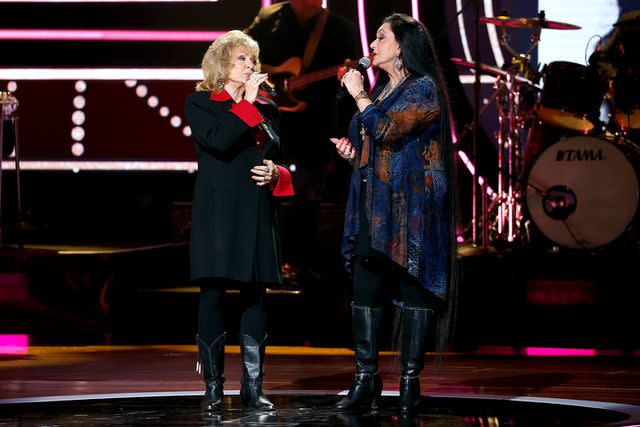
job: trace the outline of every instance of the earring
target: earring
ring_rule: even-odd
[[[400,57],[397,57],[394,62],[394,68],[397,70],[401,70],[403,66],[402,59],[401,61]]]
[[[219,89],[223,89],[224,86],[224,82],[221,78],[217,83],[219,87]]]

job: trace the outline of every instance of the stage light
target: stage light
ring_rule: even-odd
[[[84,92],[85,91],[87,86],[85,81],[81,80],[78,80],[75,85],[75,90],[80,93]]]
[[[157,97],[155,96],[150,96],[147,101],[147,103],[151,108],[155,108],[159,105],[159,101]]]
[[[137,96],[143,98],[141,97],[145,97],[148,93],[148,89],[146,85],[142,85],[142,84],[137,86],[135,91]]]
[[[83,128],[79,126],[77,126],[73,128],[71,132],[71,136],[74,141],[79,141],[83,140],[85,136],[85,132]]]
[[[83,124],[84,123],[86,118],[84,112],[80,110],[76,110],[72,115],[72,121],[75,125],[79,126]]]
[[[171,125],[176,128],[180,126],[182,122],[182,120],[179,116],[175,115],[170,119],[170,121]]]
[[[86,105],[86,100],[84,96],[79,95],[75,97],[74,96],[73,103],[74,107],[78,109],[83,109]]]
[[[0,354],[5,355],[26,355],[28,352],[28,335],[24,334],[0,334]]]
[[[170,111],[168,107],[164,106],[159,109],[159,113],[162,117],[166,117],[169,115]]]
[[[73,144],[71,150],[73,155],[77,157],[79,157],[83,155],[84,153],[84,145],[81,143],[78,142]]]

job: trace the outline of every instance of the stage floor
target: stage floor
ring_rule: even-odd
[[[439,366],[430,353],[422,377],[423,403],[413,416],[400,416],[396,404],[400,365],[395,353],[385,352],[381,355],[381,371],[384,383],[383,405],[376,413],[338,414],[331,407],[346,391],[353,377],[353,355],[347,348],[268,347],[265,365],[264,390],[276,405],[276,410],[261,412],[243,410],[238,399],[241,371],[238,346],[227,346],[225,366],[225,409],[215,414],[200,414],[199,401],[203,387],[201,378],[195,373],[196,347],[187,345],[173,346],[138,346],[31,347],[27,356],[0,358],[0,425],[140,425],[144,424],[185,425],[420,425],[454,426],[481,425],[599,425],[619,426],[640,425],[640,363],[638,358],[602,357],[505,357],[464,354],[448,354]]]

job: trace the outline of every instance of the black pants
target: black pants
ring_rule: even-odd
[[[353,272],[353,304],[377,308],[384,305],[394,294],[398,295],[406,307],[433,308],[430,302],[433,298],[422,286],[417,279],[409,274],[383,254],[374,250],[371,245],[371,240],[369,230],[369,224],[366,216],[365,193],[367,183],[363,181],[361,186],[360,199],[360,209],[359,230],[355,250]]]
[[[201,280],[200,285],[201,289],[199,303],[198,336],[206,343],[210,343],[224,332],[223,311],[225,296],[225,290],[230,283],[225,280]],[[263,283],[240,283],[240,305],[241,309],[240,332],[250,336],[259,342],[266,336],[266,312],[264,304],[266,287]]]
[[[381,255],[372,257],[356,257],[354,264],[353,291],[353,304],[376,308],[384,305],[395,295],[399,296],[405,307],[433,308],[433,304],[430,302],[432,298],[416,279],[401,271],[399,267],[391,265],[391,261]]]

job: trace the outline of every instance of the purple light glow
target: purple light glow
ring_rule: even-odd
[[[100,41],[132,41],[163,42],[168,41],[191,42],[211,42],[225,33],[221,31],[153,31],[131,30],[101,30],[67,29],[60,30],[54,29],[4,29],[0,31],[0,40],[77,40]]]
[[[5,355],[26,355],[28,352],[28,335],[24,334],[0,334],[0,354]]]
[[[192,172],[197,170],[197,163],[186,161],[82,161],[77,161],[69,160],[67,161],[20,161],[20,168],[26,170],[47,170],[70,171],[160,171]],[[15,170],[15,162],[2,162],[2,170]]]
[[[420,21],[419,4],[418,0],[411,0],[412,10],[412,17],[417,20]]]
[[[0,68],[0,80],[84,80],[88,81],[97,80],[189,80],[196,81],[202,79],[202,69],[174,68],[64,68]]]
[[[31,3],[35,2],[42,3],[106,3],[127,3],[150,2],[172,2],[176,3],[187,2],[216,2],[219,0],[0,0],[0,3]]]
[[[469,171],[472,175],[475,175],[475,167],[468,157],[464,151],[458,150],[458,155],[461,159]]]
[[[569,356],[592,357],[596,355],[597,351],[594,349],[585,349],[563,348],[541,347],[528,347],[524,349],[525,356]]]
[[[358,18],[360,37],[362,48],[363,56],[369,57],[369,44],[367,38],[367,30],[365,14],[365,9],[364,0],[358,0],[357,2]],[[371,67],[367,70],[367,74],[369,81],[370,86],[373,86],[375,78]]]
[[[543,347],[528,347],[522,348],[518,347],[494,345],[480,345],[474,350],[474,354],[487,355],[515,356],[520,355],[530,356],[557,357],[578,356],[583,357],[606,356],[624,356],[624,351],[617,349],[585,349],[565,348]],[[640,351],[636,351],[634,354],[635,357],[640,357]]]

